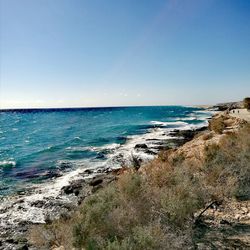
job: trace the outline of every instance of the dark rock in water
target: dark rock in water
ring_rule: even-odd
[[[22,198],[19,199],[12,204],[14,205],[24,203],[24,199]]]
[[[83,172],[86,174],[90,174],[93,173],[93,170],[87,169]]]
[[[62,176],[62,174],[58,169],[54,170],[50,170],[42,171],[38,169],[34,169],[31,171],[32,170],[26,171],[21,171],[16,173],[15,176],[20,179],[36,179],[34,178],[41,179],[45,179],[54,178]]]
[[[120,165],[121,166],[127,165],[125,164],[127,163],[125,158],[123,154],[124,153],[119,153],[117,154],[112,158],[112,162],[115,164],[116,163]]]
[[[135,147],[135,149],[146,149],[149,147],[145,144],[136,144]]]
[[[167,145],[158,145],[160,146],[155,146],[151,148],[155,150],[157,151],[166,150],[167,150],[171,148],[172,147],[170,147]]]
[[[99,152],[96,157],[96,159],[105,159],[105,154],[103,152]]]
[[[124,143],[126,142],[127,138],[128,137],[122,136],[118,136],[117,139],[118,142],[123,144]]]
[[[65,170],[71,168],[72,168],[72,163],[68,162],[61,162],[58,168],[61,170]]]
[[[25,195],[27,193],[23,190],[18,190],[15,192],[19,195]]]
[[[45,202],[44,200],[37,200],[33,202],[32,201],[31,206],[34,206],[39,208],[42,208],[44,206]]]
[[[109,173],[113,170],[111,168],[107,168],[103,171],[105,173]]]
[[[80,191],[82,188],[85,182],[82,180],[78,180],[73,182],[69,185],[67,186],[65,186],[62,188],[62,192],[64,192],[66,194],[70,194],[74,193],[77,197],[79,195]]]
[[[144,153],[152,155],[156,155],[157,153],[151,150],[148,149],[144,151]]]
[[[101,173],[105,172],[103,168],[99,168],[94,172],[99,173]]]
[[[48,170],[50,171],[41,172],[43,173],[39,173],[33,177],[37,178],[44,179],[50,178],[54,178],[62,176],[62,173],[60,171],[56,170]]]
[[[93,193],[95,192],[102,187],[108,184],[109,183],[110,183],[117,179],[117,177],[115,175],[111,174],[101,174],[103,175],[99,175],[92,178],[88,180],[86,180],[87,184],[91,187],[92,187],[91,192]]]
[[[182,140],[183,142],[183,143],[179,145],[182,145],[184,143],[193,139],[195,135],[197,135],[199,132],[204,131],[208,128],[206,127],[203,127],[199,128],[195,130],[175,130],[169,133],[171,134],[168,135],[179,137],[183,137],[180,139],[181,138],[173,139],[174,140]]]
[[[177,133],[181,131],[179,129],[175,129],[171,132]]]
[[[4,191],[9,189],[9,187],[5,186],[7,187],[2,186],[1,188],[0,186],[0,191]]]
[[[62,189],[62,190],[65,194],[69,194],[73,193],[73,187],[71,186],[64,186]]]

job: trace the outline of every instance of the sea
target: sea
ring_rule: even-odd
[[[131,165],[131,161],[137,156],[143,162],[154,158],[163,142],[166,144],[171,137],[169,132],[176,130],[196,129],[207,125],[207,119],[212,116],[212,112],[199,108],[179,106],[154,106],[150,107],[122,107],[88,108],[48,109],[0,110],[0,197],[12,196],[16,194],[22,194],[26,191],[52,182],[64,182],[81,171],[91,169],[98,172],[104,169],[113,169]]]

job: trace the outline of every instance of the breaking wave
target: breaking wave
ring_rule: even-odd
[[[16,162],[11,160],[10,161],[6,160],[2,161],[0,161],[0,167],[12,167],[16,166]]]

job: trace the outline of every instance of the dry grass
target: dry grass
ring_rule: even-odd
[[[213,137],[213,133],[209,132],[207,132],[202,135],[202,139],[205,141],[211,139]]]
[[[225,121],[225,117],[223,115],[219,115],[213,118],[213,119],[209,121],[209,128],[210,130],[215,132],[219,134],[222,134],[226,126],[224,122]]]
[[[29,236],[29,240],[31,244],[36,246],[39,249],[43,250],[52,249],[57,247],[64,246],[65,249],[72,249],[73,247],[73,232],[72,228],[75,222],[77,221],[78,215],[76,212],[70,219],[66,219],[62,218],[58,220],[52,222],[52,223],[44,225],[36,225],[32,228],[31,228]]]

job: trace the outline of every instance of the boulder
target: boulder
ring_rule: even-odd
[[[93,173],[93,170],[89,169],[85,169],[87,170],[84,170],[84,174],[89,174]]]
[[[79,180],[72,182],[70,185],[66,186],[65,185],[62,189],[62,192],[66,194],[70,194],[74,193],[77,197],[79,195],[80,191],[82,188],[84,184],[84,180]]]
[[[149,147],[145,144],[136,144],[135,147],[135,149],[146,149]]]

